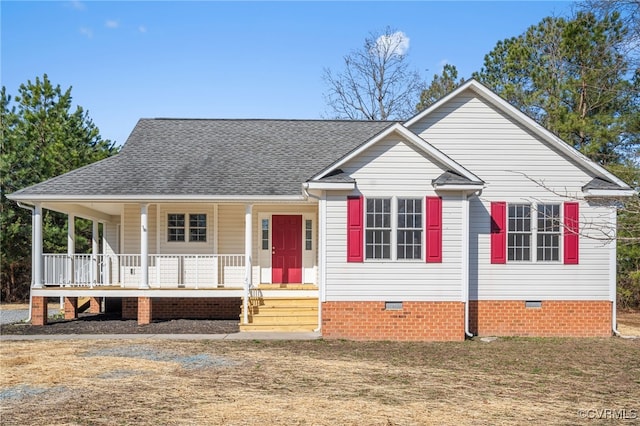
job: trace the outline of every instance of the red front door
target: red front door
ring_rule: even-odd
[[[273,225],[272,230],[272,283],[302,283],[302,216],[296,215],[272,215],[272,221]]]

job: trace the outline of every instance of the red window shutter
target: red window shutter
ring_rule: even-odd
[[[426,197],[426,262],[431,263],[442,263],[442,199],[439,197]]]
[[[564,264],[579,264],[579,204],[576,202],[568,202],[564,204]]]
[[[347,199],[347,262],[363,262],[363,196],[349,196]]]
[[[506,263],[506,249],[507,245],[506,238],[507,240],[506,225],[506,202],[491,202],[491,264],[502,264]]]

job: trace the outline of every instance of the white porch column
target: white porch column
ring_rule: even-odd
[[[94,220],[92,222],[92,255],[91,286],[98,284],[98,257],[99,245],[98,241],[99,237],[99,225],[98,221]]]
[[[250,203],[245,206],[245,275],[244,290],[245,296],[243,299],[243,321],[246,325],[248,322],[248,301],[250,293],[250,289],[252,282],[252,206]]]
[[[68,214],[68,221],[67,244],[68,266],[68,275],[66,278],[66,282],[70,284],[74,284],[75,280],[74,257],[75,253],[75,215],[71,214]]]
[[[149,256],[148,247],[148,204],[141,204],[141,211],[140,219],[141,223],[140,239],[141,257],[141,277],[139,285],[139,289],[149,289],[149,287],[148,254]]]
[[[32,272],[34,279],[34,288],[42,288],[44,283],[43,280],[43,243],[42,220],[42,207],[40,203],[36,203],[34,207],[33,216],[33,240],[32,244],[33,252],[32,251],[34,269]]]

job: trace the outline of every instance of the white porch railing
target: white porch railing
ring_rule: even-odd
[[[181,288],[202,289],[232,287],[238,288],[244,286],[245,263],[245,255],[225,255],[221,254],[205,255],[160,255],[154,254],[148,256],[149,274],[149,287],[154,288]],[[138,288],[141,280],[141,254],[128,254],[108,255],[76,254],[71,256],[66,254],[44,254],[44,284],[51,286],[76,286],[83,287],[106,286],[118,286],[126,288]]]

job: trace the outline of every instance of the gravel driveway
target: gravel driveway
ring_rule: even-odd
[[[0,325],[5,325],[23,321],[27,319],[29,315],[29,310],[0,310]]]
[[[6,325],[21,322],[27,320],[29,316],[29,309],[0,309],[0,325]],[[56,307],[49,306],[49,316],[57,314],[61,311]]]

